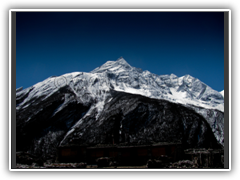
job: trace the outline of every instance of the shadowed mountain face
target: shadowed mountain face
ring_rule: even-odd
[[[161,142],[181,142],[185,148],[197,147],[214,148],[218,148],[224,146],[224,114],[220,107],[223,105],[223,96],[195,78],[190,77],[185,81],[186,76],[178,78],[174,75],[170,75],[158,76],[146,71],[132,67],[122,58],[117,61],[109,61],[102,66],[94,70],[90,73],[72,73],[64,75],[60,77],[51,77],[33,86],[26,89],[17,89],[16,93],[17,141],[17,151],[27,151],[37,156],[45,159],[52,158],[56,155],[56,151],[59,146],[75,144],[79,145],[116,144],[151,144]],[[189,79],[193,84],[189,85]]]
[[[180,104],[177,104],[162,100],[151,99],[140,95],[136,95],[112,90],[110,93],[112,97],[107,99],[101,114],[97,119],[97,110],[78,102],[72,95],[72,99],[68,97],[68,103],[65,102],[65,98],[66,94],[62,93],[54,94],[52,97],[26,108],[22,111],[17,113],[17,151],[28,151],[33,154],[47,159],[52,158],[56,155],[57,146],[76,144],[80,145],[115,144],[150,144],[160,142],[181,142],[185,148],[196,147],[214,147],[216,148],[221,146],[217,141],[207,121],[200,115],[193,110]],[[58,107],[64,102],[67,104],[54,117],[53,115]],[[29,114],[34,114],[34,112],[38,112],[31,117],[31,121],[25,122],[23,121],[29,117]]]
[[[210,144],[218,148],[219,146],[213,134],[209,125],[204,118],[195,112],[195,111],[181,105],[162,100],[151,99],[140,95],[136,95],[120,92],[112,92],[113,97],[111,101],[105,104],[103,111],[97,121],[96,120],[94,112],[82,119],[82,123],[75,129],[74,133],[68,136],[62,143],[63,145],[69,143],[69,141],[82,144],[86,143],[94,145],[96,144],[119,143],[150,144],[160,142],[182,142],[186,148],[195,147],[210,147]]]

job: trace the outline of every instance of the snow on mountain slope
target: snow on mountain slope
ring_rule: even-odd
[[[50,77],[45,80],[34,85],[26,89],[18,89],[16,92],[17,105],[16,110],[19,112],[24,112],[24,109],[52,97],[58,96],[59,92],[63,92],[65,96],[62,103],[57,107],[51,117],[57,117],[59,112],[60,112],[73,102],[77,102],[85,107],[90,107],[87,113],[79,114],[80,119],[71,126],[69,124],[70,130],[65,135],[62,142],[79,128],[87,117],[94,114],[97,121],[100,116],[105,104],[111,102],[112,99],[110,91],[120,91],[129,93],[142,95],[154,99],[161,99],[181,104],[192,109],[206,118],[213,131],[216,138],[224,145],[224,134],[217,129],[221,129],[224,125],[224,120],[221,116],[221,127],[215,125],[217,121],[215,117],[219,117],[216,111],[224,112],[224,99],[222,95],[205,84],[198,79],[188,75],[178,77],[174,74],[168,75],[157,75],[141,69],[133,67],[126,62],[123,58],[120,58],[116,61],[108,61],[101,66],[88,73],[84,72],[74,72],[55,77]],[[27,122],[31,122],[34,116],[40,112],[41,112],[44,107],[40,107],[32,113],[29,113],[28,118],[23,121]],[[206,110],[210,110],[214,115],[209,118]]]
[[[63,87],[67,87],[69,92],[73,93],[75,97],[78,101],[88,103],[91,101],[99,102],[96,107],[99,114],[100,114],[109,91],[111,89],[119,91],[142,95],[148,97],[158,99],[164,99],[173,102],[180,103],[186,105],[193,105],[203,107],[209,109],[215,109],[224,112],[224,99],[222,94],[212,89],[198,79],[188,75],[178,77],[174,74],[168,75],[157,75],[131,66],[122,58],[120,58],[116,61],[109,61],[89,73],[79,72],[68,73],[58,77],[51,77],[43,81],[38,83],[31,87],[23,90],[18,88],[17,92],[17,96],[25,97],[22,94],[26,94],[27,98],[24,98],[23,101],[17,99],[17,109],[26,108],[29,104],[29,102],[34,101],[39,98],[47,98],[58,91]]]
[[[223,97],[224,99],[224,91],[223,89],[220,93]]]
[[[68,86],[74,93],[78,99],[81,99],[81,94],[85,92],[89,93],[92,98],[104,101],[106,92],[110,89],[126,92],[134,94],[138,94],[152,98],[163,99],[187,105],[187,104],[199,106],[210,109],[216,109],[224,112],[224,99],[220,93],[212,89],[198,79],[188,75],[178,77],[174,74],[168,75],[159,75],[153,74],[148,71],[141,71],[143,70],[130,66],[122,57],[116,61],[109,61],[89,73],[77,72],[66,74],[59,77],[51,77],[37,84],[30,88],[33,88],[28,97],[20,106],[21,107],[30,99],[34,97],[44,96],[48,97],[49,96],[63,86]],[[29,88],[18,92],[16,94],[27,92]]]
[[[99,75],[102,74],[106,74],[108,83],[114,90],[143,95],[152,98],[161,99],[165,99],[174,102],[185,104],[189,104],[199,106],[210,109],[217,109],[223,112],[224,110],[224,100],[219,92],[215,91],[205,84],[198,79],[193,77],[189,75],[178,77],[174,74],[168,75],[160,75],[153,74],[148,71],[143,71],[134,67],[131,67],[122,57],[116,61],[109,61],[97,68],[90,72]]]

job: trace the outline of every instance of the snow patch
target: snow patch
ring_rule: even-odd
[[[224,91],[223,89],[220,93],[224,98]]]

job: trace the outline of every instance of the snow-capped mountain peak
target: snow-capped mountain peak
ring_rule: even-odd
[[[101,66],[88,73],[84,73],[76,72],[63,75],[59,77],[51,77],[44,81],[33,86],[34,88],[32,96],[39,95],[45,92],[47,93],[50,87],[54,86],[57,87],[69,86],[79,99],[84,90],[91,94],[92,99],[100,99],[104,100],[103,91],[105,95],[110,89],[136,94],[139,94],[148,97],[158,99],[164,99],[173,102],[198,106],[210,109],[217,109],[223,112],[224,110],[224,99],[221,93],[214,90],[199,80],[187,74],[181,77],[177,77],[175,74],[167,75],[157,75],[152,73],[147,70],[143,71],[128,64],[126,60],[122,57],[115,61],[108,61]],[[55,89],[56,92],[59,89]]]
[[[86,128],[93,124],[101,126],[105,121],[113,119],[111,114],[115,113],[118,118],[119,114],[125,118],[129,118],[130,123],[133,116],[125,116],[120,114],[135,112],[134,108],[136,108],[135,100],[143,98],[149,103],[149,108],[140,102],[139,107],[141,112],[154,111],[154,115],[149,112],[149,117],[153,118],[159,121],[162,115],[169,114],[166,110],[175,112],[175,109],[169,107],[182,107],[189,109],[185,113],[184,118],[179,113],[179,117],[174,115],[166,116],[167,121],[173,117],[177,119],[183,118],[183,125],[187,119],[189,122],[196,121],[200,128],[199,119],[204,117],[212,129],[214,135],[219,143],[224,145],[224,134],[223,130],[224,124],[224,100],[223,95],[202,82],[200,80],[189,75],[179,77],[173,74],[167,75],[160,75],[154,74],[147,70],[143,71],[130,65],[122,57],[115,61],[108,61],[99,67],[88,73],[82,72],[75,72],[56,77],[51,77],[26,89],[16,89],[16,108],[19,127],[23,126],[39,121],[36,127],[46,120],[46,116],[51,120],[56,120],[57,132],[55,126],[51,131],[47,128],[43,130],[50,133],[50,138],[46,134],[46,141],[48,144],[48,139],[54,139],[57,143],[61,145],[65,144],[74,137],[81,139],[85,132]],[[128,102],[128,98],[124,99],[119,98],[124,94],[132,98],[131,102]],[[34,138],[35,144],[39,150],[42,143]],[[189,120],[189,114],[199,113],[202,117],[194,115]],[[151,107],[155,105],[159,106],[160,101],[162,105],[158,110]],[[109,118],[104,117],[104,113],[109,112]],[[110,111],[112,106],[116,106],[116,110]],[[58,127],[59,119],[61,119],[62,125]],[[61,136],[61,142],[55,138]],[[95,142],[93,137],[86,137]],[[94,134],[91,128],[88,133]],[[144,113],[143,120],[147,119]],[[23,131],[25,135],[25,129],[22,127]],[[116,105],[116,101],[121,102]],[[151,101],[156,102],[151,105]],[[197,133],[205,129],[201,125],[202,130]],[[21,138],[25,140],[25,136]],[[190,126],[195,128],[195,125]],[[32,132],[31,128],[28,129]]]
[[[116,72],[121,71],[128,71],[132,69],[133,69],[133,67],[127,63],[127,61],[123,58],[122,57],[120,58],[115,61],[108,61],[101,66],[97,68],[90,72],[93,73],[101,73],[107,71],[112,71]]]
[[[121,64],[128,64],[129,65],[126,60],[122,57],[119,58],[115,61]]]

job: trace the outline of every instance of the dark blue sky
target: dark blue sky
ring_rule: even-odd
[[[51,76],[56,75],[79,71],[88,72],[110,60],[116,60],[121,56],[131,65],[151,72],[159,75],[172,73],[181,76],[188,74],[199,79],[214,89],[220,91],[224,89],[224,16],[223,12],[17,12],[16,57],[16,88],[21,87],[26,88]]]

